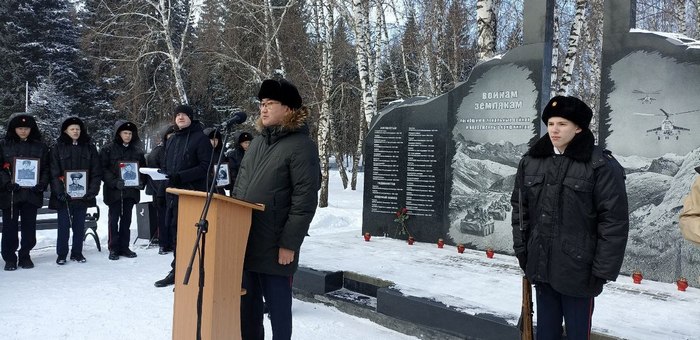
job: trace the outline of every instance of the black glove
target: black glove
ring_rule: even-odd
[[[602,279],[594,275],[591,275],[589,278],[589,287],[598,287],[598,286],[602,287],[607,281],[604,279]]]
[[[21,189],[20,185],[16,183],[10,183],[12,182],[8,183],[7,182],[6,189],[9,192],[18,191]]]
[[[178,186],[183,183],[182,182],[181,176],[177,173],[174,174],[169,176],[168,178],[169,180],[170,186]]]
[[[44,192],[46,188],[42,185],[36,185],[30,189],[33,190],[31,191],[38,193],[42,193]]]
[[[95,199],[96,195],[92,194],[87,194],[82,198],[85,200],[90,200]]]
[[[119,190],[123,190],[124,188],[124,180],[117,180],[116,185],[115,183],[115,187]]]
[[[527,262],[527,254],[525,253],[519,253],[521,254],[516,254],[520,268],[524,271],[525,271]]]
[[[70,201],[71,197],[66,193],[65,192],[61,192],[56,195],[59,201],[65,202],[66,201]]]

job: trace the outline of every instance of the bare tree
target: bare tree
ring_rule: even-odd
[[[179,2],[170,0],[154,0],[146,1],[131,0],[119,2],[108,9],[112,16],[97,32],[101,38],[121,41],[114,46],[130,46],[130,53],[117,58],[109,58],[116,61],[131,63],[137,66],[150,56],[159,55],[165,58],[168,62],[174,86],[178,96],[177,100],[182,103],[187,103],[188,99],[184,81],[182,60],[185,49],[188,45],[188,40],[192,37],[190,33],[194,19],[189,0],[183,0]],[[178,25],[177,18],[174,16],[176,5],[181,5],[185,10],[185,22]],[[133,27],[141,28],[138,30],[130,29]]]
[[[570,84],[571,84],[574,65],[575,65],[579,47],[579,42],[581,35],[581,29],[583,24],[586,6],[586,0],[576,0],[576,12],[570,33],[569,34],[569,38],[567,52],[564,62],[564,66],[560,80],[559,87],[556,94],[565,95],[568,93]]]
[[[496,19],[493,7],[493,0],[477,0],[477,23],[478,35],[477,44],[478,52],[477,56],[480,61],[493,57],[496,51],[496,29],[495,31],[496,23]]]
[[[315,0],[313,4],[313,9],[314,27],[316,31],[316,35],[321,46],[321,75],[320,79],[321,87],[321,101],[318,123],[318,143],[321,167],[321,191],[319,199],[319,207],[328,207],[328,191],[329,165],[328,161],[330,148],[330,97],[333,84],[333,48],[334,26],[334,11],[332,7],[320,0]]]

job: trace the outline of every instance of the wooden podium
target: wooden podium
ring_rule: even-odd
[[[240,339],[240,301],[242,282],[243,263],[251,221],[252,210],[265,210],[262,204],[254,204],[214,193],[210,206],[207,218],[209,225],[206,236],[205,255],[205,277],[202,304],[201,335],[204,340],[225,339]],[[199,257],[195,258],[188,285],[183,284],[185,273],[197,235],[196,223],[198,222],[206,200],[206,192],[168,188],[167,192],[179,196],[176,268],[173,325],[173,339],[196,339],[197,325],[197,299],[199,288]]]

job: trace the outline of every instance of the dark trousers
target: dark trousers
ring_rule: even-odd
[[[71,254],[82,254],[84,236],[85,234],[85,219],[87,207],[82,205],[78,206],[69,205],[71,208],[62,207],[57,210],[58,220],[58,230],[56,251],[58,256],[62,257],[66,257],[68,253],[68,242],[71,229],[73,233]],[[70,210],[70,215],[68,214],[68,210]]]
[[[562,339],[562,318],[565,322],[566,334],[568,340],[590,339],[590,335],[592,316],[594,305],[594,298],[590,297],[586,298],[574,297],[561,294],[556,291],[548,284],[541,283],[535,285],[536,289],[537,313],[537,321],[536,336],[537,340]]]
[[[178,200],[176,195],[166,194],[165,205],[164,223],[163,227],[159,232],[159,241],[161,246],[174,248],[177,231]]]
[[[123,199],[115,203],[108,205],[109,209],[108,216],[108,226],[109,230],[108,239],[108,249],[111,251],[121,251],[129,248],[130,236],[130,229],[132,218],[132,214],[135,201],[131,199]]]
[[[292,328],[292,276],[282,276],[244,271],[242,284],[247,293],[241,297],[241,326],[242,340],[264,340],[264,333],[263,318],[265,305],[267,305],[270,317],[273,335],[272,340],[291,340]]]
[[[166,206],[164,197],[158,197],[154,196],[154,200],[153,203],[156,209],[157,219],[157,223],[155,233],[152,232],[152,236],[156,234],[159,241],[159,245],[162,245],[161,241],[162,237],[162,231],[165,227],[166,215]]]
[[[160,239],[160,247],[172,247],[173,251],[173,260],[171,263],[171,269],[174,273],[176,260],[176,247],[178,210],[178,203],[179,201],[177,195],[170,194],[166,194],[166,202],[165,225],[163,238],[166,240],[165,246]]]
[[[28,203],[14,203],[12,209],[3,209],[2,214],[3,223],[1,247],[2,258],[9,263],[17,263],[17,256],[15,253],[20,245],[18,235],[19,229],[19,219],[21,215],[21,246],[19,253],[19,258],[28,258],[31,250],[36,244],[36,227],[37,207]]]

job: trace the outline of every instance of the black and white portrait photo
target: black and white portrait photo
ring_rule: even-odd
[[[23,187],[32,187],[36,186],[38,181],[39,167],[39,159],[33,158],[15,158],[14,167],[15,171],[14,176],[14,182]]]
[[[79,170],[77,171],[67,171],[65,176],[66,180],[66,193],[72,198],[80,198],[84,197],[86,193],[87,181],[87,171]]]
[[[230,184],[229,168],[227,163],[224,163],[220,165],[218,169],[215,173],[216,173],[217,186],[220,187],[225,186]]]
[[[127,162],[123,161],[119,162],[120,176],[123,181],[125,187],[135,187],[139,186],[138,166],[138,162]]]

